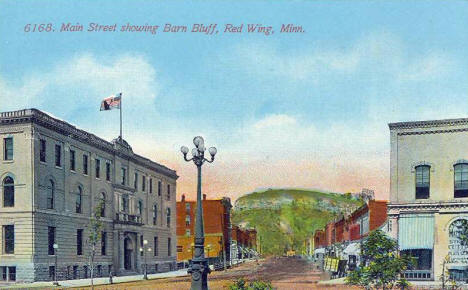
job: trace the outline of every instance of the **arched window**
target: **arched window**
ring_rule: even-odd
[[[12,177],[8,176],[4,178],[3,183],[3,206],[6,207],[14,207],[14,181]]]
[[[78,190],[76,198],[76,213],[82,213],[82,188],[80,187],[78,187]]]
[[[138,202],[138,212],[141,217],[143,214],[143,203],[140,199]]]
[[[55,188],[55,184],[53,180],[49,180],[49,183],[47,187],[47,208],[49,209],[53,209],[54,207]]]
[[[466,163],[460,163],[455,165],[454,166],[454,197],[457,198],[468,197],[468,164]]]
[[[429,198],[430,188],[430,166],[426,165],[415,166],[415,173],[416,195],[416,199],[427,199]]]
[[[167,223],[167,227],[170,227],[171,217],[171,209],[169,208],[168,207],[166,211],[167,215],[166,219]]]
[[[102,192],[100,198],[100,215],[101,217],[105,217],[106,200],[106,196],[104,192]]]
[[[156,225],[157,223],[158,206],[157,204],[156,204],[154,204],[153,209],[153,225]]]

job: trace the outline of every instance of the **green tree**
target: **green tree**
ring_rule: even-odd
[[[103,225],[101,218],[101,210],[104,205],[103,199],[96,206],[91,217],[87,227],[89,233],[88,240],[88,245],[90,249],[89,254],[90,275],[91,279],[91,286],[94,290],[94,280],[93,282],[94,274],[94,261],[96,253],[96,245],[100,242]]]
[[[349,284],[362,286],[368,289],[391,289],[396,285],[402,289],[408,288],[408,282],[402,277],[402,273],[412,266],[412,259],[405,256],[399,256],[397,242],[387,236],[381,230],[377,230],[370,233],[366,240],[361,244],[361,253],[363,260],[359,268],[351,272],[345,281]]]

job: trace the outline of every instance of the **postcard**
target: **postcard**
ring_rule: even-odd
[[[44,0],[19,1],[0,0],[0,289],[13,287],[103,289],[395,289],[460,289],[468,284],[468,15],[468,2],[431,0],[254,1]]]

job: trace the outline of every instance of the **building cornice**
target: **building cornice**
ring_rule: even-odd
[[[468,125],[468,118],[460,118],[456,119],[451,119],[435,120],[419,121],[405,122],[389,123],[388,125],[390,129],[390,130],[401,129],[408,129],[423,128],[438,127],[453,126]]]
[[[409,212],[438,212],[446,210],[454,210],[458,211],[463,210],[468,210],[468,202],[464,201],[456,202],[457,201],[449,202],[435,202],[413,203],[388,203],[388,211],[389,215],[402,213]]]
[[[84,143],[113,155],[116,155],[122,158],[127,159],[139,165],[147,168],[169,177],[176,179],[178,178],[176,171],[137,154],[133,153],[131,147],[123,140],[114,140],[114,142],[109,142],[93,134],[77,128],[74,126],[64,121],[55,118],[37,109],[25,109],[21,110],[8,112],[0,112],[0,125],[4,126],[16,124],[29,123],[37,124],[46,128],[52,130],[65,136]]]

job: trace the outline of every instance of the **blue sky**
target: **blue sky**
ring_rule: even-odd
[[[178,151],[179,145],[190,144],[194,134],[206,136],[206,143],[219,147],[219,160],[206,168],[205,191],[211,196],[227,195],[235,197],[259,187],[278,187],[282,186],[316,188],[337,191],[359,191],[362,187],[375,188],[379,197],[386,198],[388,193],[389,139],[387,123],[397,121],[466,117],[468,108],[468,1],[113,1],[8,1],[0,0],[0,111],[36,107],[110,140],[118,134],[118,111],[98,112],[101,98],[116,92],[123,91],[124,136],[138,152],[179,170],[178,193],[193,195],[195,188],[194,169],[181,161]],[[208,35],[191,33],[86,33],[24,33],[24,26],[29,23],[53,23],[56,29],[68,22],[86,25],[91,22],[103,24],[163,25],[167,23],[184,25],[217,23],[220,30],[227,24],[258,23],[273,27],[275,33],[269,36],[245,33]],[[302,25],[306,32],[298,34],[280,34],[281,23]]]

